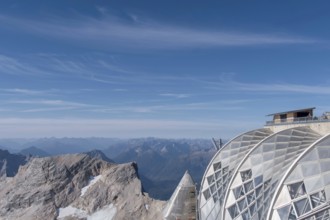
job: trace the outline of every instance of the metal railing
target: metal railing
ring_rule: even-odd
[[[305,123],[322,122],[329,122],[330,120],[330,118],[327,118],[322,116],[320,117],[307,117],[291,118],[283,119],[272,121],[266,121],[266,126],[281,124],[288,124]]]

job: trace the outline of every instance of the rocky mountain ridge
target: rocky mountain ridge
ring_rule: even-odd
[[[169,199],[185,171],[189,170],[196,183],[200,183],[204,171],[209,161],[215,153],[215,151],[210,140],[200,139],[175,139],[153,138],[120,139],[104,138],[40,138],[42,139],[28,140],[21,139],[15,140],[0,140],[0,144],[8,144],[7,148],[18,146],[24,147],[29,146],[35,146],[26,148],[16,151],[29,156],[38,157],[43,157],[47,154],[53,155],[63,154],[69,152],[79,153],[86,152],[91,156],[110,162],[125,163],[136,161],[139,166],[139,174],[145,191],[149,193],[154,198],[165,200]],[[97,148],[98,150],[90,151]],[[12,153],[16,148],[13,148]]]
[[[142,191],[142,187],[137,170],[137,166],[135,163],[117,164],[110,163],[90,156],[85,154],[72,154],[52,157],[38,158],[33,158],[25,165],[20,168],[16,176],[4,179],[0,181],[0,219],[82,219],[91,218],[102,219],[102,216],[108,216],[114,219],[161,219],[161,212],[165,202],[154,200]]]

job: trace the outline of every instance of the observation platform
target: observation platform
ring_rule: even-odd
[[[264,127],[270,129],[274,132],[276,132],[290,128],[305,126],[309,126],[312,129],[320,133],[321,134],[325,134],[330,133],[330,112],[326,112],[319,116],[315,116],[313,110],[314,112],[315,107],[311,107],[313,108],[308,108],[288,111],[284,112],[274,113],[266,116],[272,116],[274,120],[267,121]]]

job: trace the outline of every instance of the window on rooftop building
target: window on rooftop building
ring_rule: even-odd
[[[287,114],[281,114],[280,117],[281,120],[286,120],[287,118]]]
[[[298,118],[302,117],[306,117],[311,116],[310,113],[311,112],[297,112],[297,116]]]

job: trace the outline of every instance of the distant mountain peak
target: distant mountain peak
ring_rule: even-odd
[[[34,156],[39,157],[44,157],[51,156],[47,152],[39,148],[34,146],[30,146],[30,147],[24,149],[19,152],[21,154],[27,156],[31,156],[29,155],[36,157]]]
[[[91,157],[103,160],[110,163],[115,163],[115,162],[106,156],[101,150],[93,149],[93,150],[86,152],[83,153],[86,154],[90,156]]]

